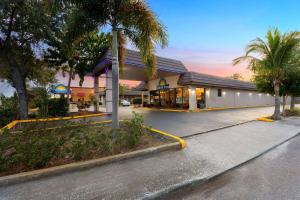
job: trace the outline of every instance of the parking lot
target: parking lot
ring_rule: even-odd
[[[145,120],[146,124],[154,128],[174,134],[180,136],[187,136],[208,131],[241,123],[256,119],[257,118],[262,116],[271,115],[274,109],[275,108],[271,107],[250,108],[232,109],[215,111],[193,112],[178,112],[156,111],[140,108],[124,107],[120,107],[119,110],[120,115],[120,119],[128,119],[132,114],[132,110],[143,115]],[[110,119],[110,115],[105,117],[101,117],[101,119]],[[93,120],[101,120],[97,118]]]

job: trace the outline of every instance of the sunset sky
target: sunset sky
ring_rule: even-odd
[[[257,37],[263,37],[268,29],[273,27],[277,27],[283,32],[300,29],[300,2],[296,0],[253,0],[249,1],[235,0],[211,0],[207,1],[203,0],[149,0],[148,2],[150,7],[157,15],[161,22],[167,27],[169,38],[169,46],[164,49],[157,49],[156,54],[160,56],[181,60],[189,70],[204,73],[222,76],[227,76],[236,73],[240,73],[246,80],[250,79],[251,75],[250,71],[244,66],[232,66],[232,60],[237,57],[243,55],[245,46],[248,42]],[[0,82],[0,91],[7,94],[11,93],[11,89],[6,85]],[[92,86],[92,80],[87,77],[84,86]],[[65,79],[59,78],[59,81],[65,83]],[[79,85],[76,80],[73,85]]]

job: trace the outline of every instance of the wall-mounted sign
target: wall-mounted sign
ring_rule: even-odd
[[[164,78],[161,78],[159,81],[157,88],[159,90],[169,89],[169,85]]]
[[[68,86],[66,86],[62,84],[56,84],[58,85],[53,85],[49,88],[49,92],[53,94],[69,94],[70,92],[67,87]]]

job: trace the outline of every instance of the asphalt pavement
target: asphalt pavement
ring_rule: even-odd
[[[274,107],[243,108],[239,109],[232,109],[211,111],[197,112],[175,112],[159,111],[155,111],[144,109],[139,108],[135,109],[131,107],[120,107],[119,109],[120,119],[129,119],[132,115],[132,110],[143,115],[146,124],[160,130],[165,131],[170,133],[181,137],[209,131],[238,124],[249,121],[254,120],[259,117],[269,115],[273,115]],[[96,121],[100,121],[106,119],[110,119],[112,116],[106,116],[102,117],[93,118],[92,120]]]
[[[236,199],[251,200],[300,200],[300,136],[297,137],[289,141],[260,157],[244,165],[216,178],[204,183],[193,185],[169,194],[160,199],[181,200],[181,199],[188,200],[207,200],[211,199],[232,200]]]

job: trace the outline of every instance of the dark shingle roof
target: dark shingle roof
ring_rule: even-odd
[[[139,83],[134,89],[138,91],[146,91],[147,89],[146,85],[148,84],[144,81],[143,81]]]
[[[171,72],[176,73],[183,73],[188,71],[181,61],[176,60],[167,58],[156,56],[157,64],[157,69],[163,71]],[[128,65],[138,67],[144,67],[144,63],[143,63],[139,52],[137,51],[127,49],[126,51],[125,58],[125,64]],[[112,57],[110,48],[96,67],[97,69],[101,71],[106,66],[111,64]]]
[[[230,79],[204,74],[193,72],[188,72],[181,74],[181,75],[178,81],[179,86],[180,85],[197,85],[215,87],[227,88],[236,89],[252,90],[256,90],[256,86],[252,83],[243,81]]]

